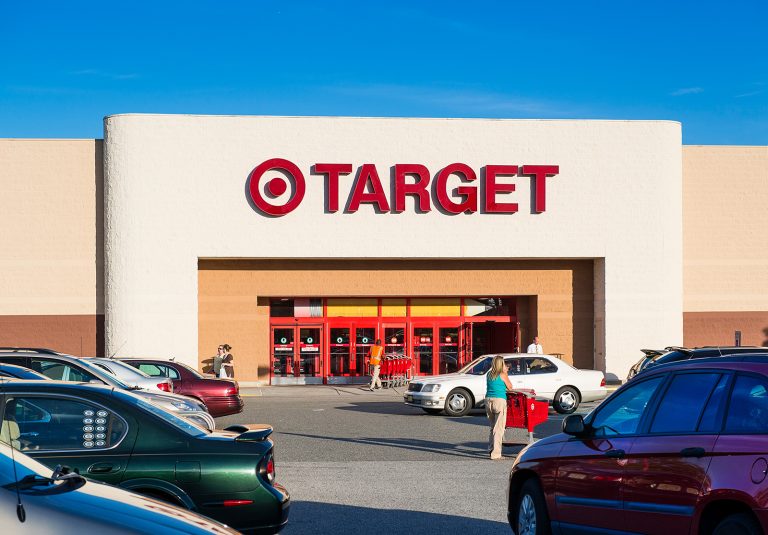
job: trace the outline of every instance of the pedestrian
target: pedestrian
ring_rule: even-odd
[[[224,353],[224,348],[220,345],[217,350],[217,354],[213,358],[212,367],[211,371],[215,377],[220,377],[220,373],[221,371]]]
[[[506,392],[513,389],[508,376],[509,365],[500,354],[493,358],[491,369],[486,376],[487,386],[485,402],[486,412],[490,425],[488,448],[491,460],[502,460],[502,445],[506,424],[507,402]]]
[[[369,390],[372,391],[375,389],[381,389],[382,385],[379,378],[381,362],[381,358],[383,353],[383,347],[380,339],[377,339],[374,345],[370,349],[368,354],[371,371],[371,382],[369,386]]]
[[[527,348],[527,353],[532,354],[543,354],[543,350],[542,346],[539,342],[538,336],[534,336],[533,341]]]
[[[219,378],[230,378],[234,377],[234,371],[233,364],[234,360],[233,356],[231,352],[231,346],[228,344],[222,344],[223,352],[222,364]]]

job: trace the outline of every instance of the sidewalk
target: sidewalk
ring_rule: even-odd
[[[350,398],[363,396],[387,399],[392,397],[402,401],[402,396],[407,387],[384,388],[371,392],[365,385],[281,385],[279,386],[249,387],[240,387],[240,393],[241,397],[289,397],[293,398],[322,397],[346,397]]]

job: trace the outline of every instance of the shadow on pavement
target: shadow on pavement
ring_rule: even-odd
[[[506,522],[468,518],[460,516],[398,509],[387,509],[385,504],[380,508],[374,508],[315,502],[293,501],[288,524],[281,534],[292,535],[327,533],[333,533],[337,535],[374,533],[391,535],[421,533],[439,533],[443,535],[458,534],[472,534],[481,533],[485,535],[503,534],[508,535],[511,530]]]
[[[320,439],[337,442],[342,442],[375,446],[383,446],[408,450],[442,454],[457,457],[462,457],[478,459],[486,457],[487,442],[474,442],[452,443],[403,438],[368,438],[364,437],[358,438],[336,437],[286,432],[280,432],[275,435]]]

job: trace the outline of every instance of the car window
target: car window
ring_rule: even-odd
[[[175,380],[175,379],[179,379],[179,374],[177,370],[173,367],[171,366],[162,366],[165,372],[165,376]]]
[[[26,357],[10,356],[0,356],[0,362],[26,367],[29,365],[26,361]]]
[[[30,368],[52,379],[57,380],[80,382],[89,382],[97,378],[86,371],[77,368],[64,362],[38,357],[32,357]]]
[[[480,360],[473,365],[468,367],[462,372],[473,375],[483,375],[489,371],[492,364],[492,358],[486,358]]]
[[[662,381],[663,377],[657,377],[631,386],[606,401],[600,406],[590,424],[597,436],[611,436],[632,434],[636,432],[641,419],[650,399]]]
[[[164,377],[165,375],[162,369],[156,365],[152,364],[141,363],[138,367],[140,371],[141,371],[152,377]]]
[[[768,384],[764,379],[752,376],[740,375],[736,379],[731,395],[725,427],[725,433],[768,433]]]
[[[198,372],[198,371],[191,367],[185,364],[178,362],[174,362],[174,366],[178,366],[182,367],[187,370],[195,377],[200,379],[205,377]]]
[[[698,432],[719,432],[720,430],[725,404],[728,382],[731,377],[723,375],[711,395],[699,423],[698,428]]]
[[[29,451],[94,450],[111,448],[119,443],[127,433],[127,423],[114,412],[86,400],[78,399],[22,395],[8,398],[3,419],[3,428],[11,429],[10,435],[18,449]]]
[[[672,380],[656,410],[650,429],[650,433],[691,433],[695,432],[706,403],[715,387],[720,379],[720,374],[714,373],[687,373],[676,375]]]
[[[540,357],[525,359],[526,371],[529,374],[540,374],[553,373],[557,372],[558,367],[548,360]]]
[[[522,362],[521,358],[513,358],[509,359],[505,359],[505,361],[509,366],[509,370],[508,375],[518,375],[523,373]]]

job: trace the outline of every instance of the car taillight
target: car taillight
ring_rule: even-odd
[[[162,382],[164,383],[159,383],[157,386],[159,390],[167,392],[172,392],[172,388],[170,384],[166,382]]]
[[[253,501],[251,500],[225,500],[222,502],[224,507],[228,507],[244,505],[249,505],[253,503]]]
[[[275,480],[275,468],[273,455],[269,452],[262,460],[259,465],[258,470],[260,474],[269,484],[273,484]]]
[[[601,380],[600,387],[605,387],[606,385],[606,381],[604,377]]]
[[[224,393],[226,397],[227,396],[234,396],[238,394],[238,391],[236,387],[229,387],[231,388],[227,388]]]

